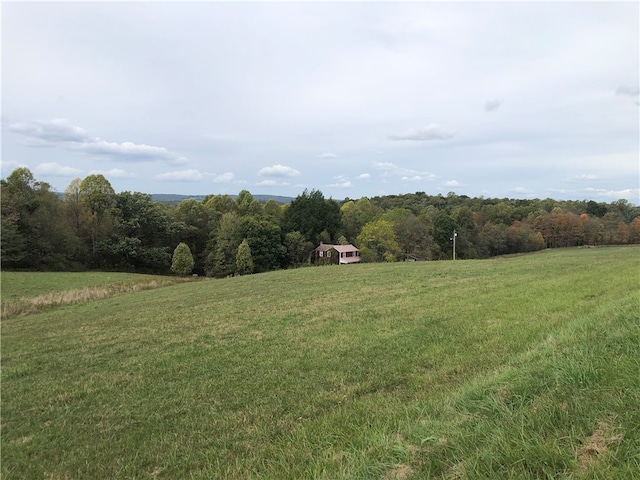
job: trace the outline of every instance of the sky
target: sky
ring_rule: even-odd
[[[612,202],[622,198],[640,205],[640,11],[639,2],[345,2],[132,2],[1,2],[2,41],[1,174],[4,179],[17,167],[27,167],[40,180],[62,193],[73,179],[102,173],[117,191],[194,195],[251,193],[294,197],[306,190],[320,190],[326,198],[343,199],[421,192],[491,198],[542,198]]]

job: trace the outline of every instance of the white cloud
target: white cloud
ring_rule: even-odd
[[[234,173],[232,172],[226,172],[222,174],[215,177],[213,181],[215,183],[226,183],[232,181],[235,177]]]
[[[347,181],[349,180],[341,182],[340,182],[327,185],[327,187],[342,188],[351,188],[354,186],[351,181]]]
[[[106,141],[98,137],[90,136],[86,130],[80,127],[72,125],[67,119],[55,119],[50,121],[27,121],[14,123],[9,126],[10,130],[25,137],[27,145],[41,147],[58,147],[68,150],[81,152],[93,155],[105,155],[115,159],[141,161],[165,161],[176,164],[184,164],[187,159],[174,153],[163,147],[135,143],[127,141],[122,143]]]
[[[94,142],[73,144],[72,148],[83,151],[90,154],[120,156],[131,158],[145,159],[152,160],[156,159],[173,160],[178,160],[177,157],[164,147],[159,147],[142,144],[135,144],[131,142],[115,143],[117,142],[108,142],[97,138]]]
[[[166,181],[176,181],[180,182],[185,181],[200,181],[207,175],[202,173],[198,170],[190,169],[188,170],[176,171],[160,174],[153,176],[153,180]]]
[[[517,186],[509,191],[515,194],[527,197],[532,197],[534,196],[534,192],[530,190],[520,186]]]
[[[258,186],[288,186],[289,184],[290,183],[284,182],[279,182],[275,180],[271,179],[266,179],[261,181],[256,184]]]
[[[0,160],[0,170],[1,174],[3,177],[8,176],[10,170],[12,171],[20,167],[24,167],[24,165],[22,165],[15,161],[12,161]]]
[[[455,180],[449,180],[444,183],[444,186],[451,187],[456,187],[460,186],[459,182]]]
[[[94,139],[89,135],[87,131],[79,127],[71,125],[66,119],[54,119],[50,121],[31,121],[17,122],[10,125],[9,129],[14,132],[23,135],[29,139],[40,142],[44,144],[49,143],[55,144],[61,142],[80,142],[93,141]]]
[[[572,179],[572,180],[581,181],[588,181],[597,180],[601,178],[600,176],[593,174],[582,174],[578,175],[575,175]]]
[[[333,159],[337,158],[337,155],[333,153],[324,153],[317,155],[317,158],[324,159]]]
[[[606,189],[588,188],[584,190],[591,195],[598,198],[606,198],[614,200],[623,199],[631,199],[631,201],[637,204],[640,204],[640,189],[607,190]]]
[[[377,162],[377,161],[372,164],[373,168],[377,169],[386,170],[394,170],[398,168],[396,165],[390,162]]]
[[[361,173],[357,178],[357,179],[362,180],[366,180],[371,178],[371,175],[368,173]]]
[[[501,105],[502,104],[502,100],[496,99],[492,99],[494,100],[487,101],[484,108],[485,112],[489,112],[497,110]]]
[[[119,178],[136,178],[136,175],[121,169],[114,168],[106,171],[96,170],[91,171],[90,174],[101,174],[108,178],[110,177]]]
[[[338,181],[337,182],[327,185],[327,187],[348,188],[350,188],[354,186],[351,181],[349,181],[347,177],[344,175],[339,175],[334,177],[334,179]]]
[[[625,95],[634,97],[640,95],[640,89],[638,86],[620,85],[616,90],[616,95]]]
[[[431,124],[422,128],[409,128],[404,134],[388,136],[391,140],[400,141],[418,141],[441,140],[451,139],[456,133],[456,132],[443,129],[436,124]]]
[[[38,165],[34,168],[34,173],[36,174],[52,176],[69,177],[74,177],[78,175],[82,170],[76,168],[67,166],[63,166],[54,161],[49,163],[42,163]]]
[[[422,171],[401,167],[389,162],[374,162],[372,165],[374,169],[384,170],[383,176],[387,176],[392,175],[400,177],[401,180],[406,181],[432,180],[438,177],[430,172]]]
[[[301,175],[299,171],[291,167],[286,166],[278,164],[269,167],[265,167],[258,171],[258,175],[261,176],[284,177],[295,177]]]

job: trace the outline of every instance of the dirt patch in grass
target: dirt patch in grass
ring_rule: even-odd
[[[465,466],[464,462],[458,462],[450,467],[445,474],[445,480],[458,480],[463,478]]]
[[[383,478],[386,480],[404,480],[408,479],[412,477],[414,473],[413,469],[409,466],[404,464],[393,465],[395,466],[388,470]]]
[[[598,422],[595,427],[593,434],[587,438],[583,446],[578,449],[577,454],[577,459],[579,471],[583,473],[587,471],[589,467],[601,459],[608,451],[610,445],[621,442],[624,437],[624,433],[619,433],[613,436],[613,418],[609,418],[605,420]]]

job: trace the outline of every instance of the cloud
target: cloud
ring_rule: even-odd
[[[347,180],[347,181],[336,183],[331,184],[327,185],[327,187],[342,188],[351,188],[354,186],[351,182]]]
[[[456,132],[445,130],[433,123],[423,128],[410,128],[403,134],[389,136],[389,139],[396,141],[418,141],[441,140],[445,140],[453,137],[456,133]]]
[[[396,165],[390,162],[374,162],[372,166],[376,169],[389,170],[394,170],[398,168]]]
[[[444,183],[444,186],[451,187],[456,187],[460,186],[459,182],[455,180],[449,180]]]
[[[391,175],[398,176],[401,180],[406,181],[432,180],[438,177],[430,172],[423,172],[398,166],[390,162],[374,162],[372,167],[379,170],[384,170],[383,177]]]
[[[290,184],[286,182],[279,182],[275,180],[271,179],[265,179],[256,184],[258,186],[287,186]]]
[[[234,173],[230,172],[226,172],[214,178],[213,182],[216,183],[226,183],[232,181],[235,177]]]
[[[579,175],[576,175],[571,178],[571,180],[580,181],[588,181],[597,180],[601,178],[597,175],[593,174],[583,174]]]
[[[638,200],[640,200],[640,189],[607,190],[603,189],[591,188],[587,188],[586,190],[589,194],[599,198],[606,198],[618,200],[619,199],[635,199],[633,203],[638,203]]]
[[[67,119],[54,119],[49,121],[27,121],[14,123],[9,126],[10,130],[25,137],[25,142],[28,146],[45,147],[57,147],[72,151],[77,151],[93,155],[106,155],[115,159],[139,161],[165,161],[175,164],[183,164],[188,160],[163,147],[154,146],[129,142],[109,142],[97,137],[91,136],[85,129],[71,124]]]
[[[42,163],[38,165],[34,168],[34,173],[41,175],[55,176],[64,177],[73,177],[78,175],[82,170],[75,168],[61,165],[55,162],[51,162],[49,163]]]
[[[337,155],[333,153],[324,153],[317,155],[317,158],[324,159],[333,159],[337,158]]]
[[[136,178],[136,175],[121,169],[115,168],[106,171],[96,170],[91,171],[90,174],[101,174],[106,177],[123,178]]]
[[[501,105],[503,101],[496,99],[494,99],[486,102],[484,108],[485,112],[489,112],[497,110]]]
[[[153,180],[166,181],[176,181],[180,182],[187,181],[191,182],[198,181],[202,180],[207,174],[202,174],[199,170],[189,169],[188,170],[176,171],[160,174],[153,176]]]
[[[129,142],[118,143],[105,141],[97,138],[96,141],[78,144],[71,146],[71,149],[78,150],[91,154],[100,155],[107,155],[117,157],[124,157],[137,160],[154,160],[158,159],[183,163],[185,157],[179,157],[163,147],[159,147],[142,144],[136,144]]]
[[[531,197],[534,195],[534,192],[523,187],[519,186],[510,190],[510,192],[512,192],[519,195]]]
[[[17,168],[21,167],[25,167],[26,166],[18,163],[18,162],[11,160],[12,161],[0,160],[0,170],[2,173],[3,178],[4,176],[8,175],[8,170],[14,170]]]
[[[618,95],[625,95],[634,97],[640,95],[640,89],[638,86],[620,85],[616,90],[615,94]]]
[[[10,125],[9,129],[14,132],[23,135],[31,140],[45,144],[48,143],[55,144],[61,142],[80,142],[93,141],[94,139],[90,136],[86,130],[76,126],[70,125],[68,121],[64,119],[54,119],[46,122],[40,121],[33,121],[17,122]]]
[[[327,185],[327,187],[349,188],[353,187],[354,185],[349,181],[347,177],[343,175],[339,175],[334,177],[334,179],[338,181],[337,182],[332,184]]]
[[[368,173],[361,173],[357,178],[357,179],[362,180],[370,179],[371,177],[372,176]]]
[[[286,177],[295,177],[301,175],[299,171],[291,167],[286,166],[278,164],[270,167],[265,167],[261,169],[258,173],[259,176]]]

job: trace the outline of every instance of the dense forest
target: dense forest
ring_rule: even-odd
[[[63,195],[53,192],[49,184],[37,180],[27,168],[18,168],[1,181],[1,257],[3,269],[49,270],[76,270],[93,269],[131,271],[143,273],[169,273],[176,248],[183,243],[194,260],[193,273],[221,278],[238,272],[260,272],[308,265],[314,248],[320,243],[351,243],[359,247],[363,262],[452,259],[452,234],[456,231],[456,258],[470,259],[572,246],[640,243],[640,208],[624,200],[607,203],[576,201],[471,198],[463,195],[428,195],[424,192],[337,201],[325,198],[319,190],[304,191],[289,203],[281,204],[272,199],[262,203],[244,189],[235,199],[228,195],[207,195],[202,200],[188,199],[174,205],[153,201],[150,194],[125,191],[117,194],[107,179],[98,174],[72,180]]]

